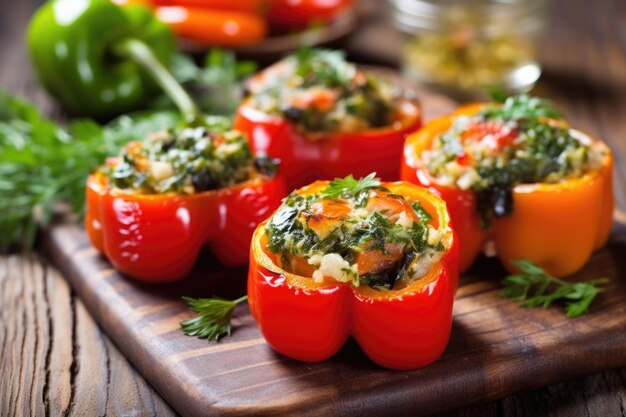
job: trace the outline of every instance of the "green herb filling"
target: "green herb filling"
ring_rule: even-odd
[[[439,184],[474,191],[478,198],[478,211],[484,227],[488,227],[492,218],[511,215],[513,208],[512,191],[515,185],[527,183],[556,183],[568,178],[578,177],[601,166],[605,156],[603,150],[594,147],[569,129],[558,112],[543,100],[525,95],[518,95],[507,99],[502,106],[491,106],[475,115],[457,117],[450,128],[435,140],[430,150],[423,152],[422,158],[431,174]]]
[[[266,157],[253,158],[245,136],[237,131],[209,131],[205,126],[164,131],[152,134],[145,142],[132,142],[126,146],[112,164],[105,169],[105,173],[114,187],[149,194],[173,193],[182,194],[189,194],[228,187],[249,180],[259,173],[273,175],[276,165]]]
[[[436,229],[429,222],[433,217],[417,202],[411,203],[401,196],[380,185],[380,181],[372,174],[359,180],[349,177],[334,180],[318,194],[304,195],[293,193],[285,199],[282,205],[269,220],[265,229],[268,251],[278,255],[279,264],[288,271],[312,277],[317,283],[329,279],[342,282],[351,282],[354,286],[365,285],[380,289],[396,289],[400,281],[406,284],[425,275],[444,249],[442,238],[444,231]]]
[[[286,58],[263,72],[257,80],[250,83],[251,104],[265,113],[285,117],[308,132],[339,131],[355,131],[386,126],[393,124],[394,111],[398,95],[388,82],[359,70],[354,64],[348,62],[342,52],[316,49],[301,49],[297,53]]]

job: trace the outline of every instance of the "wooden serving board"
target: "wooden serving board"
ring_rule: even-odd
[[[559,308],[527,309],[499,296],[500,280],[505,274],[496,261],[483,259],[461,281],[455,304],[452,334],[448,348],[440,360],[422,370],[401,372],[382,369],[371,363],[354,342],[349,342],[339,354],[327,362],[311,364],[294,361],[277,354],[265,342],[246,306],[236,309],[233,335],[216,343],[185,336],[179,330],[178,323],[193,316],[179,298],[184,295],[202,297],[217,294],[231,298],[245,292],[246,270],[217,268],[210,255],[204,256],[190,277],[175,284],[155,285],[141,284],[121,276],[91,246],[82,228],[72,223],[52,227],[46,240],[50,254],[97,321],[136,367],[177,411],[186,416],[255,414],[260,415],[362,415],[374,413],[420,415],[456,408],[466,404],[500,398],[519,391],[546,386],[569,378],[626,364],[626,226],[618,225],[608,246],[596,253],[586,267],[572,279],[610,277],[610,286],[597,299],[588,315],[569,320]]]
[[[610,277],[610,286],[596,300],[589,315],[569,320],[559,308],[525,309],[512,301],[499,297],[500,281],[506,273],[495,260],[482,259],[461,281],[455,304],[452,334],[448,349],[437,362],[421,370],[401,372],[382,369],[369,361],[352,340],[332,360],[313,364],[294,361],[275,353],[263,339],[247,307],[238,307],[232,336],[215,343],[184,336],[179,329],[179,322],[193,316],[181,300],[181,296],[206,297],[212,296],[235,297],[245,293],[246,268],[230,269],[219,266],[209,253],[204,254],[190,276],[178,283],[155,285],[142,284],[122,276],[91,246],[82,227],[72,223],[57,224],[46,232],[44,242],[51,256],[100,325],[144,376],[178,412],[186,416],[223,415],[369,415],[379,413],[416,416],[436,413],[471,403],[496,399],[524,390],[546,386],[569,378],[626,364],[626,215],[619,210],[611,242],[595,254],[586,267],[572,279]],[[421,92],[426,119],[450,110],[454,103],[442,97]]]

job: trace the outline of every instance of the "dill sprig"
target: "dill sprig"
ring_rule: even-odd
[[[245,295],[235,300],[227,300],[219,297],[209,298],[200,298],[182,297],[192,311],[199,315],[195,318],[184,321],[180,323],[181,329],[185,335],[211,340],[209,341],[218,340],[222,336],[227,336],[231,334],[231,321],[234,310],[236,306],[246,301],[248,297]]]
[[[522,273],[508,276],[503,281],[504,286],[501,295],[507,298],[522,301],[522,305],[529,308],[538,307],[546,308],[557,302],[566,301],[565,312],[568,317],[576,317],[587,313],[590,305],[598,294],[603,290],[599,286],[609,283],[608,278],[602,278],[581,282],[568,282],[551,276],[540,267],[528,260],[518,260],[512,262]]]

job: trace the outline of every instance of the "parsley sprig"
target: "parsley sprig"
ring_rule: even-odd
[[[0,214],[0,251],[11,249],[28,249],[33,245],[38,224],[47,225],[59,204],[66,203],[76,214],[83,210],[85,180],[88,174],[103,162],[107,156],[114,155],[123,144],[153,130],[159,130],[174,123],[178,116],[169,112],[154,113],[144,117],[123,117],[105,128],[89,120],[74,121],[66,129],[44,117],[32,104],[0,91]]]
[[[106,157],[118,154],[119,149],[130,140],[139,140],[147,136],[149,132],[160,131],[177,125],[180,119],[177,113],[167,110],[122,116],[106,126],[102,126],[90,120],[78,120],[62,126],[42,115],[34,105],[0,90],[0,252],[10,249],[29,249],[33,245],[38,225],[46,225],[59,205],[68,204],[73,212],[79,213],[83,211],[85,178],[104,161]],[[217,50],[208,54],[205,67],[199,68],[183,55],[177,55],[172,69],[178,79],[195,90],[212,90],[213,101],[207,102],[200,97],[199,103],[203,110],[213,113],[228,114],[233,113],[239,100],[240,80],[254,71],[253,63],[236,61],[233,54]],[[159,108],[171,108],[171,104],[166,103]]]
[[[561,119],[563,116],[561,112],[554,108],[552,104],[548,101],[538,97],[534,97],[527,94],[518,94],[520,95],[511,96],[505,99],[502,106],[491,106],[482,111],[481,115],[488,119],[500,119],[506,121],[536,121],[543,118]]]
[[[296,65],[295,74],[302,78],[302,87],[321,85],[329,88],[346,86],[354,76],[356,72],[356,66],[348,62],[343,51],[335,50],[309,48],[305,47],[299,49],[294,55]]]
[[[203,112],[211,114],[232,116],[244,95],[244,89],[241,82],[257,70],[257,64],[252,61],[238,60],[233,52],[220,49],[211,49],[204,59],[204,66],[198,66],[192,58],[182,53],[177,53],[173,55],[170,69],[176,79],[192,93],[196,102]],[[160,96],[155,103],[155,107],[159,109],[166,108],[172,108],[172,104],[166,96]]]
[[[370,189],[380,187],[381,182],[379,178],[376,177],[376,173],[374,172],[364,177],[356,180],[351,174],[344,178],[336,178],[328,184],[328,186],[322,190],[320,194],[322,198],[357,198],[361,193]]]
[[[246,301],[248,297],[245,295],[235,300],[227,300],[219,297],[207,298],[200,298],[182,297],[192,311],[198,314],[198,317],[181,322],[180,326],[183,333],[189,336],[194,336],[212,341],[217,340],[222,336],[227,336],[231,334],[231,319],[236,306]]]
[[[522,305],[529,308],[536,307],[546,308],[557,302],[566,301],[565,312],[568,317],[576,317],[587,313],[590,305],[598,294],[603,290],[599,286],[609,283],[608,278],[601,278],[583,282],[569,282],[553,277],[536,264],[528,260],[519,260],[512,262],[522,273],[508,276],[503,280],[504,288],[501,293],[504,297],[522,301]]]

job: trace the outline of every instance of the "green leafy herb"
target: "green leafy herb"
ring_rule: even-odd
[[[219,297],[209,298],[201,298],[197,299],[189,297],[183,297],[183,299],[188,305],[192,311],[199,315],[195,318],[184,321],[180,323],[181,329],[183,333],[189,336],[195,336],[199,338],[205,338],[209,340],[218,340],[222,336],[227,336],[231,334],[231,321],[234,310],[237,305],[241,304],[247,300],[248,296],[243,296],[235,300],[227,300]]]
[[[482,111],[482,115],[488,119],[501,119],[505,121],[536,120],[542,118],[553,118],[557,119],[562,118],[562,114],[552,106],[552,104],[545,100],[537,97],[533,97],[526,94],[521,94],[506,98],[506,99],[501,107],[492,106]]]
[[[490,86],[492,87],[487,87],[486,90],[490,95],[493,102],[500,103],[504,103],[510,96],[510,94],[500,87],[498,86]]]
[[[298,50],[294,56],[296,63],[295,74],[301,77],[303,81],[302,87],[312,86],[339,87],[346,85],[354,76],[356,72],[356,66],[348,62],[343,51],[335,50],[307,48],[306,47]]]
[[[33,245],[38,223],[44,225],[48,223],[59,204],[67,203],[74,212],[81,213],[84,205],[85,178],[109,156],[116,154],[121,146],[129,141],[144,137],[148,132],[169,127],[176,123],[178,116],[170,111],[139,115],[135,117],[123,116],[104,128],[92,121],[84,120],[73,122],[66,130],[45,117],[30,103],[0,91],[0,214],[0,251],[11,249],[28,249]]]
[[[432,220],[433,218],[431,214],[424,208],[422,207],[420,202],[416,200],[416,202],[411,203],[411,205],[413,209],[422,223],[426,223]]]
[[[357,198],[361,193],[370,189],[380,187],[380,179],[376,177],[376,173],[372,173],[367,176],[357,180],[351,174],[344,178],[337,178],[330,182],[327,187],[321,191],[321,196],[324,198]]]
[[[567,317],[574,317],[586,314],[594,298],[603,290],[598,287],[609,282],[605,277],[584,282],[569,282],[555,278],[547,273],[541,268],[529,260],[517,260],[512,263],[521,270],[521,274],[510,275],[503,280],[504,288],[501,293],[505,297],[521,301],[525,307],[541,307],[546,308],[556,302],[561,301],[567,302],[565,309]]]
[[[254,73],[257,69],[257,65],[252,61],[238,61],[233,52],[219,49],[212,49],[207,55],[204,62],[204,66],[198,66],[189,56],[182,54],[173,54],[171,69],[172,73],[177,80],[189,89],[201,110],[207,113],[225,115],[233,115],[244,94],[243,87],[241,81]],[[170,108],[173,104],[165,97],[161,97],[156,104],[156,108]]]

